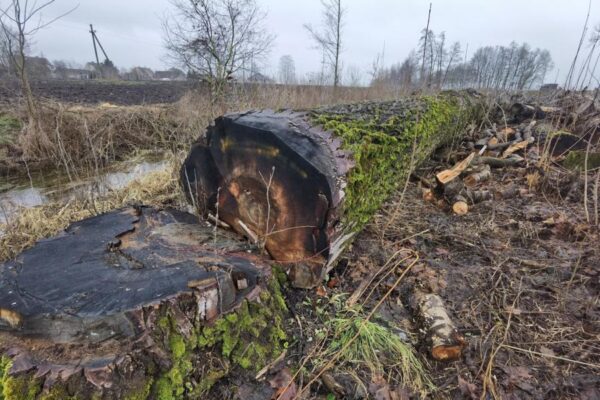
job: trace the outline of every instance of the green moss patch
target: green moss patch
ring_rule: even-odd
[[[0,400],[35,400],[42,389],[39,382],[26,375],[16,378],[9,375],[12,363],[7,357],[2,357],[0,360]]]
[[[283,328],[284,318],[287,309],[277,278],[273,277],[270,281],[269,288],[261,293],[259,302],[244,301],[236,311],[223,316],[215,321],[214,325],[202,327],[188,339],[177,333],[175,321],[168,317],[159,318],[158,324],[165,334],[171,356],[172,368],[161,375],[154,384],[153,391],[155,397],[160,400],[172,400],[184,398],[202,398],[222,378],[228,375],[232,365],[254,371],[263,367],[273,358],[279,355],[286,345],[286,335]],[[212,364],[209,360],[219,358],[219,363]]]
[[[586,166],[586,151],[570,151],[567,155],[563,163],[564,166],[572,170],[587,170],[589,171],[595,169],[600,168],[600,152],[589,152],[587,155],[587,169]]]
[[[258,370],[265,366],[271,358],[278,356],[287,345],[286,341],[286,334],[283,328],[283,319],[287,309],[280,287],[279,280],[272,278],[269,287],[269,291],[263,291],[260,296],[260,302],[250,302],[245,300],[237,311],[217,320],[213,326],[204,327],[198,338],[198,344],[202,348],[219,346],[222,356],[245,369]]]

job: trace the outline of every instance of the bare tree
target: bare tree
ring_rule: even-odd
[[[323,9],[323,24],[322,31],[318,31],[309,24],[304,25],[311,37],[316,43],[318,47],[323,51],[325,58],[333,73],[333,85],[335,89],[340,85],[341,67],[340,55],[343,49],[342,38],[342,32],[346,10],[342,7],[341,0],[322,0]]]
[[[421,68],[420,77],[422,87],[425,83],[426,83],[424,79],[425,71],[426,55],[429,32],[430,19],[431,15],[432,3],[430,3],[429,7],[427,25],[423,33],[423,54]]]
[[[358,66],[354,65],[350,65],[347,69],[346,75],[347,77],[347,85],[352,87],[356,87],[361,86],[362,80],[362,72],[361,70]]]
[[[0,8],[0,29],[3,35],[8,42],[11,49],[14,45],[14,50],[9,51],[12,66],[17,74],[21,84],[21,89],[26,102],[29,121],[29,128],[40,130],[36,104],[31,88],[27,71],[27,59],[26,52],[32,37],[40,30],[74,10],[74,8],[63,14],[44,23],[41,18],[41,13],[56,1],[54,0],[47,0],[41,3],[34,1],[30,2],[26,0],[10,0],[7,5]]]
[[[461,52],[462,54],[460,42],[455,42],[452,46],[450,51],[447,65],[440,84],[440,88],[443,88],[446,82],[449,70],[460,60]]]
[[[176,63],[188,69],[194,75],[209,83],[213,100],[221,100],[228,81],[234,78],[235,74],[241,71],[245,65],[250,65],[262,58],[269,52],[273,37],[262,27],[266,16],[258,6],[255,0],[171,0],[175,13],[164,20],[165,44],[168,53]]]
[[[290,55],[283,55],[279,61],[279,81],[284,84],[288,85],[292,85],[297,83],[295,68],[295,63],[293,57]]]

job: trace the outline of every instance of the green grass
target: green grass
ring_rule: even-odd
[[[9,115],[0,114],[0,145],[13,144],[17,134],[21,128],[21,122],[17,119]]]
[[[352,310],[342,317],[337,317],[328,322],[333,332],[333,338],[329,344],[326,359],[336,353],[341,351],[339,361],[358,366],[366,366],[371,372],[386,375],[393,371],[397,373],[404,385],[424,395],[435,388],[428,376],[425,367],[416,355],[412,345],[405,343],[394,329],[372,321],[366,321],[364,316],[359,312]],[[353,340],[358,332],[358,336]]]

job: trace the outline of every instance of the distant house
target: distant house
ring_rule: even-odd
[[[559,89],[559,85],[556,83],[551,83],[547,84],[543,84],[540,88],[540,91],[544,92],[548,92],[555,91]]]
[[[53,79],[74,80],[88,80],[92,79],[93,74],[91,71],[84,69],[68,68],[64,68],[60,67],[53,70],[52,75]]]
[[[142,67],[134,67],[128,72],[124,74],[124,79],[134,81],[149,81],[155,79],[155,73],[150,68]]]
[[[172,68],[165,71],[154,71],[154,80],[171,81],[183,81],[187,79],[185,73],[181,70],[176,68]]]
[[[273,79],[272,79],[265,75],[259,72],[252,72],[248,78],[247,79],[248,82],[265,84],[266,83],[274,83]]]
[[[85,69],[91,72],[92,79],[119,79],[120,77],[118,69],[114,65],[111,60],[106,60],[98,65],[94,62],[90,62],[86,63]]]

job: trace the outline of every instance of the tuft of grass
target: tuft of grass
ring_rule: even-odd
[[[2,145],[13,144],[18,133],[21,128],[21,124],[19,120],[9,115],[0,114],[0,146]]]
[[[66,228],[70,223],[132,204],[140,204],[158,206],[184,204],[183,196],[178,184],[178,172],[180,164],[179,160],[172,155],[169,168],[153,172],[133,181],[125,188],[113,191],[102,197],[91,196],[81,199],[71,199],[67,204],[56,202],[32,208],[24,208],[20,210],[5,224],[0,224],[0,251],[0,262],[12,258],[41,239],[49,237]]]
[[[357,311],[349,311],[346,316],[334,318],[327,323],[332,330],[334,339],[329,344],[327,354],[332,354],[341,351],[339,360],[346,363],[365,366],[373,373],[380,373],[385,372],[386,376],[393,369],[400,375],[403,384],[424,396],[435,388],[431,380],[428,376],[424,365],[417,356],[413,347],[409,344],[402,341],[401,337],[389,327],[367,320]],[[356,339],[352,340],[358,332]]]

